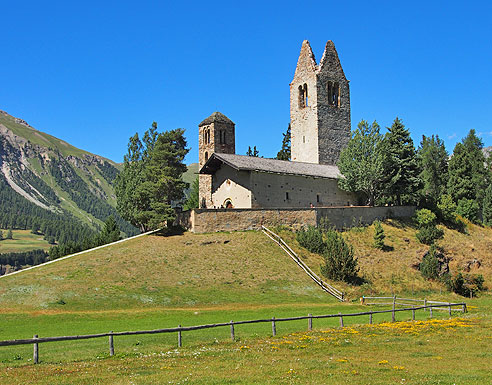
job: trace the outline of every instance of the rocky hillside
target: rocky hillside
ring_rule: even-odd
[[[106,218],[113,214],[122,230],[128,235],[136,233],[136,229],[120,217],[115,209],[116,199],[114,194],[113,183],[119,172],[118,165],[110,160],[79,149],[57,138],[36,130],[26,122],[0,110],[0,228],[7,228],[11,227],[24,229],[39,227],[43,232],[49,231],[51,227],[63,227],[67,229],[84,228],[83,235],[92,230],[97,230]],[[67,240],[76,240],[78,234],[73,234]],[[54,236],[60,238],[59,230]]]

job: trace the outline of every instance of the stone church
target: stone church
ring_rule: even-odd
[[[298,208],[344,206],[356,205],[357,199],[355,195],[339,189],[337,182],[340,173],[336,165],[340,152],[350,139],[350,99],[349,82],[346,78],[333,42],[329,41],[318,65],[308,41],[303,41],[293,80],[290,85],[291,161],[261,158],[235,154],[235,123],[220,112],[215,112],[199,124],[199,192],[200,208]]]

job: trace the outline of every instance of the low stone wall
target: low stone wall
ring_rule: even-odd
[[[325,218],[330,224],[339,229],[372,223],[376,219],[380,220],[388,218],[407,218],[413,216],[415,212],[415,206],[379,207],[357,206],[352,207],[303,208],[299,209],[284,208],[272,209],[197,209],[179,213],[177,217],[176,223],[196,233],[223,231],[258,230],[263,226],[287,225],[296,228],[309,225],[316,225],[320,223],[321,218]]]
[[[317,223],[320,223],[321,218],[325,218],[331,225],[338,229],[349,228],[361,225],[367,225],[372,223],[376,220],[381,220],[389,218],[407,218],[411,217],[415,214],[416,206],[393,206],[377,207],[355,206],[353,207],[343,207],[317,208]]]

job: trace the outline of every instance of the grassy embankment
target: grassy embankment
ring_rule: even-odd
[[[13,230],[13,239],[6,239],[0,240],[0,253],[23,252],[38,249],[42,249],[47,251],[51,246],[47,241],[43,239],[43,235],[36,234],[32,234],[30,230]],[[7,236],[8,229],[2,229],[4,239]]]
[[[176,353],[176,335],[125,337],[115,339],[116,357],[108,358],[107,341],[103,339],[40,345],[42,364],[36,367],[25,365],[32,354],[32,346],[0,348],[0,383],[96,383],[94,377],[107,384],[182,382],[207,383],[438,383],[488,383],[492,377],[487,365],[491,357],[491,299],[488,294],[468,302],[474,306],[463,322],[431,323],[414,326],[403,324],[372,327],[354,325],[367,322],[365,318],[346,320],[347,329],[326,329],[337,325],[338,320],[316,321],[314,332],[289,335],[306,329],[306,321],[277,324],[278,337],[272,338],[270,324],[236,327],[237,343],[228,342],[229,328],[184,333],[184,347]],[[280,249],[261,233],[245,232],[164,237],[154,236],[142,238],[0,280],[1,326],[0,339],[101,332],[146,329],[246,319],[357,311],[362,308],[356,302],[340,304],[324,294],[296,267]],[[439,295],[437,284],[425,282],[411,266],[425,248],[415,243],[413,229],[398,223],[384,224],[388,243],[395,251],[381,252],[371,249],[372,233],[371,228],[346,232],[354,244],[367,284],[349,291],[353,299],[360,293],[393,291],[458,301],[463,299],[449,294]],[[447,232],[442,243],[446,251],[454,250],[453,263],[459,264],[471,244],[482,263],[480,270],[490,283],[490,230],[471,227],[469,236]],[[315,269],[319,266],[319,257],[298,249],[302,257]],[[283,230],[282,235],[295,247],[294,235]],[[390,317],[378,316],[375,321],[380,322]],[[408,319],[409,314],[397,318]]]

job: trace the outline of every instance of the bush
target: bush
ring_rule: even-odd
[[[443,238],[444,234],[443,230],[438,228],[434,225],[435,226],[428,226],[421,228],[418,232],[417,230],[416,236],[419,242],[428,245],[432,245],[438,239],[439,239]]]
[[[425,209],[420,209],[422,210],[417,210],[416,213],[415,219],[418,227],[421,228],[433,225],[435,225],[436,220],[436,216],[431,210]]]
[[[444,235],[444,231],[436,227],[435,223],[437,218],[435,214],[431,211],[427,209],[420,209],[422,210],[417,210],[415,218],[416,223],[419,230],[417,231],[416,236],[419,241],[424,244],[431,245],[438,239],[442,238]]]
[[[357,260],[354,256],[353,249],[343,238],[341,234],[334,230],[328,230],[326,234],[326,243],[323,255],[326,264],[321,266],[321,273],[326,277],[330,279],[348,282],[353,282],[355,279],[359,270],[357,266]]]
[[[475,200],[463,198],[458,203],[457,209],[456,210],[457,214],[461,215],[461,216],[470,220],[471,221],[476,223],[478,221],[479,213],[479,209],[480,211],[478,204]]]
[[[447,283],[448,289],[452,291],[457,294],[468,297],[469,296],[476,296],[480,292],[484,290],[484,279],[482,275],[468,275],[464,277],[462,273],[458,273],[455,277],[449,277]]]
[[[385,239],[384,229],[383,229],[380,221],[375,221],[374,236],[374,247],[381,250],[384,249],[384,237]]]
[[[429,252],[425,254],[420,265],[420,271],[423,277],[430,279],[437,279],[439,276],[439,263],[438,259],[436,255],[436,250],[435,246],[431,246]]]
[[[323,234],[320,229],[313,226],[308,226],[306,230],[303,228],[297,231],[296,238],[299,244],[303,247],[314,253],[322,254],[325,248],[325,243],[323,239]]]
[[[456,220],[456,211],[457,207],[452,198],[451,195],[445,194],[441,196],[437,205],[438,212],[440,219],[444,222],[453,224]]]

